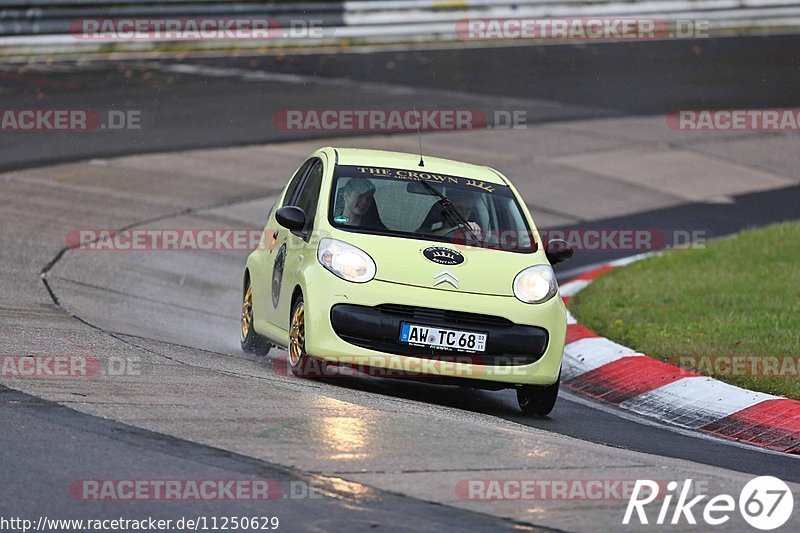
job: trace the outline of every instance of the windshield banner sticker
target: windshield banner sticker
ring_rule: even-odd
[[[500,192],[504,195],[510,195],[510,190],[507,186],[490,183],[475,179],[429,172],[413,170],[381,167],[347,166],[341,165],[336,167],[336,177],[375,178],[394,179],[414,181],[423,181],[479,189],[488,193],[495,193]]]

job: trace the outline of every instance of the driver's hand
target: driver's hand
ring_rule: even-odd
[[[479,224],[473,221],[469,221],[468,226],[471,232],[478,238],[480,238],[482,230]]]
[[[472,235],[474,234],[475,238],[480,239],[482,231],[480,226],[475,221],[469,221],[466,225],[460,224],[443,228],[432,232],[435,235],[444,236],[456,231],[463,232],[465,239],[467,234]]]

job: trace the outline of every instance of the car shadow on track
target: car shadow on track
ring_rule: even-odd
[[[400,399],[420,402],[511,419],[523,417],[518,407],[514,391],[509,389],[494,391],[470,387],[466,379],[464,385],[429,383],[425,383],[426,376],[404,377],[378,377],[366,374],[353,369],[329,366],[325,377],[297,378],[298,379],[310,379],[333,386],[394,397]],[[285,376],[290,375],[287,352],[281,350],[264,359],[262,364],[277,374]],[[548,421],[551,417],[529,418],[535,421]]]

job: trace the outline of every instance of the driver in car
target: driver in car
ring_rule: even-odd
[[[478,218],[475,208],[473,197],[470,192],[458,189],[450,189],[446,195],[452,206],[467,221],[468,227],[464,228],[462,223],[444,206],[444,200],[440,200],[433,204],[424,220],[418,229],[417,233],[429,234],[443,236],[457,229],[462,229],[470,232],[479,238],[481,231],[480,225],[474,220]]]
[[[387,230],[380,217],[374,197],[376,187],[369,179],[351,178],[342,188],[342,211],[333,219],[338,223],[345,225],[377,230]]]

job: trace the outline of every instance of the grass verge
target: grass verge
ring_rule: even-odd
[[[735,236],[710,243],[706,248],[671,252],[617,269],[601,277],[574,297],[569,307],[580,323],[601,335],[655,358],[673,363],[745,388],[800,399],[800,222],[744,231]]]

